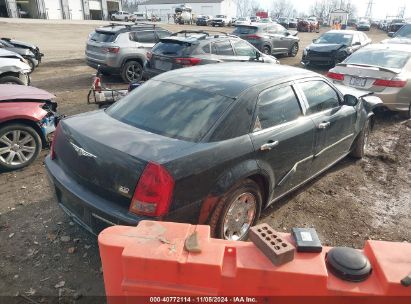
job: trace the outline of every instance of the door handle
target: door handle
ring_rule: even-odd
[[[317,128],[320,129],[325,129],[329,127],[330,126],[330,122],[323,122],[319,124]]]
[[[275,142],[270,142],[263,144],[260,148],[261,151],[268,151],[275,147],[279,144],[279,141],[273,141]]]

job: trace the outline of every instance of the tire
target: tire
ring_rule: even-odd
[[[0,169],[7,170],[7,171],[19,169],[30,165],[38,156],[42,147],[42,142],[38,133],[32,128],[23,124],[11,124],[0,128]],[[23,142],[25,139],[30,141],[26,142]]]
[[[13,76],[5,76],[0,78],[0,84],[10,84],[25,85],[25,84],[20,78]]]
[[[262,200],[261,189],[255,182],[249,179],[246,179],[233,186],[228,192],[221,197],[210,218],[209,223],[213,237],[240,241],[247,239],[249,228],[256,224],[261,212]],[[241,198],[245,202],[254,200],[255,204],[253,210],[248,210],[249,213],[243,209],[236,208],[236,204],[245,204],[237,199]],[[229,220],[230,217],[229,212],[235,213],[243,219],[235,220],[233,215],[231,215],[231,224]],[[239,230],[241,233],[232,233],[231,235],[232,230]],[[236,229],[226,229],[227,227],[236,228]],[[241,228],[235,226],[242,224]],[[241,221],[240,220],[248,221],[248,223]]]
[[[267,55],[271,55],[271,47],[267,45],[266,45],[264,46],[263,47],[262,52]]]
[[[293,57],[297,56],[299,50],[299,46],[298,43],[294,43],[290,49],[289,53],[288,54],[289,57]]]
[[[123,80],[127,83],[128,83],[136,81],[140,81],[142,78],[143,73],[143,69],[142,65],[138,62],[133,60],[126,62],[123,67],[121,75]]]
[[[411,105],[410,103],[408,110],[408,111],[399,112],[399,115],[403,118],[407,119],[411,119]]]
[[[366,148],[367,146],[370,133],[371,129],[370,120],[367,120],[363,128],[363,129],[357,137],[354,143],[353,149],[351,150],[350,155],[351,156],[355,158],[360,159],[364,157]]]

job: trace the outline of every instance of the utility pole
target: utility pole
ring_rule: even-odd
[[[372,17],[372,10],[374,2],[374,0],[369,0],[367,7],[367,8],[366,12],[365,17],[371,19]]]
[[[399,8],[397,17],[400,18],[404,18],[406,6],[404,4],[404,6]]]

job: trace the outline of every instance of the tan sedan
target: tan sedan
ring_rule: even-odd
[[[400,111],[406,118],[410,118],[411,112],[411,45],[387,44],[372,44],[354,53],[327,73],[327,77],[331,79],[334,83],[348,86],[365,91],[373,92],[382,99],[385,107],[393,111]]]

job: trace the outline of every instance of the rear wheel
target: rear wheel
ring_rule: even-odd
[[[298,43],[294,43],[290,49],[288,56],[290,57],[294,57],[298,54],[299,48],[299,47]]]
[[[27,166],[35,160],[41,151],[41,138],[33,128],[22,124],[13,124],[0,128],[0,169],[10,170],[19,169]]]
[[[11,84],[24,85],[24,83],[20,78],[13,76],[7,76],[0,78],[0,84]]]
[[[263,50],[263,53],[267,55],[271,55],[271,47],[266,45],[265,47],[264,45],[262,52]]]
[[[353,149],[351,151],[350,155],[355,158],[359,159],[364,157],[366,148],[367,148],[369,136],[370,135],[371,127],[370,120],[367,120],[365,124],[363,129],[355,141]]]
[[[132,60],[125,63],[123,67],[122,73],[122,77],[124,81],[128,83],[136,81],[140,81],[142,78],[143,73],[143,69],[140,63],[136,61]]]
[[[246,239],[250,228],[254,225],[260,216],[262,201],[261,191],[258,185],[254,181],[247,179],[236,185],[221,198],[216,207],[210,219],[209,225],[210,224],[212,236],[228,240],[238,241]]]

